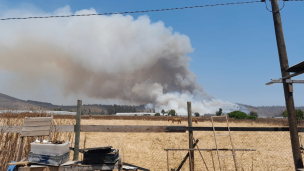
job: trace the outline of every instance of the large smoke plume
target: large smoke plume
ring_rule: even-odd
[[[157,109],[175,109],[179,115],[186,114],[186,101],[192,101],[192,112],[207,113],[213,113],[221,107],[224,112],[234,108],[235,104],[216,99],[205,93],[202,86],[198,84],[196,75],[188,69],[191,58],[186,54],[193,52],[189,38],[185,35],[173,32],[171,28],[165,27],[162,21],[151,23],[149,17],[145,15],[135,19],[131,16],[114,15],[110,16],[78,17],[54,19],[1,21],[0,56],[0,67],[4,70],[16,73],[19,84],[24,89],[32,87],[41,83],[57,85],[62,91],[67,96],[81,92],[90,98],[105,100],[110,99],[118,101],[123,104],[146,104],[153,105]],[[52,13],[54,15],[65,15],[72,14],[71,9],[67,6]],[[51,15],[42,12],[36,13],[25,11],[17,13],[20,16]],[[97,13],[94,9],[78,11],[74,14]],[[3,18],[13,13],[8,12],[2,16]]]

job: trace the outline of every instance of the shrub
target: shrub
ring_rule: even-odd
[[[304,115],[302,110],[300,109],[298,109],[295,111],[297,120],[299,120],[304,119]]]
[[[257,112],[251,111],[250,112],[249,116],[253,116],[258,117],[258,116]]]
[[[247,115],[246,113],[239,111],[234,111],[229,113],[228,112],[228,116],[231,118],[238,119],[246,119]]]
[[[160,116],[160,113],[156,113],[155,116]]]
[[[250,115],[248,116],[244,119],[248,119],[257,120],[257,117],[256,116],[252,116]]]

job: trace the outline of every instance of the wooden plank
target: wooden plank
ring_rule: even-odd
[[[36,127],[32,126],[25,126],[22,128],[22,132],[25,131],[25,132],[28,131],[50,131],[51,127],[51,125],[47,126],[34,126]]]
[[[184,132],[189,130],[198,131],[212,131],[212,127],[191,127],[191,128],[184,126],[160,126],[138,125],[81,125],[81,132],[139,132],[137,133],[144,132],[171,132],[169,133],[178,132]],[[289,131],[289,127],[230,127],[230,131],[253,131],[251,132],[260,131],[264,132],[275,131],[273,132],[282,131]],[[53,133],[56,129],[57,132],[74,132],[74,125],[54,125],[51,129]],[[22,126],[0,126],[0,132],[7,133],[20,133],[22,129]],[[228,127],[215,127],[216,132],[217,131],[228,131]],[[298,127],[298,132],[304,132],[304,127]]]
[[[46,136],[50,134],[50,131],[25,131],[21,133],[21,135],[22,137],[27,136],[45,136],[46,134]]]
[[[3,133],[1,132],[6,133],[20,133],[22,129],[22,126],[0,126],[0,132]]]
[[[24,122],[52,122],[53,118],[51,117],[25,117]]]
[[[147,132],[167,132],[166,126],[145,126],[139,125],[141,126],[135,125],[81,125],[80,127],[80,131],[83,132],[136,132],[140,133]]]
[[[51,128],[51,132],[74,132],[74,125],[53,125]]]
[[[32,122],[24,122],[23,126],[45,126],[52,125],[52,122],[46,121],[40,122],[36,122],[32,121],[34,122],[30,121]]]
[[[22,165],[31,164],[33,163],[26,161],[21,162],[9,163],[9,165]]]
[[[118,164],[95,164],[93,165],[88,165],[70,166],[63,166],[55,167],[57,166],[39,167],[19,167],[18,171],[41,171],[45,170],[56,171],[79,171],[96,170],[108,170],[119,169]]]
[[[230,127],[230,131],[289,131],[289,128],[287,127]],[[212,131],[212,127],[194,127],[190,128],[186,127],[185,129],[187,130],[200,131]],[[228,128],[226,127],[215,127],[215,131],[228,131]],[[303,127],[299,127],[298,130],[300,132],[304,132],[304,128]]]

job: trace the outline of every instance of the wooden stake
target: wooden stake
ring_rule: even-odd
[[[188,127],[192,127],[192,117],[191,112],[192,114],[191,109],[191,102],[187,102],[188,119]],[[194,171],[194,151],[192,150],[190,150],[189,161],[189,165],[190,171]],[[189,130],[189,149],[193,149],[193,131],[191,130]]]
[[[19,141],[19,145],[18,150],[16,161],[17,162],[21,160],[21,157],[23,149],[22,146],[23,148],[23,137],[21,136]]]
[[[79,159],[79,149],[80,133],[81,117],[81,110],[82,102],[83,101],[79,100],[77,102],[77,115],[76,120],[75,131],[74,129],[75,133],[75,141],[74,150],[73,161],[75,161]]]

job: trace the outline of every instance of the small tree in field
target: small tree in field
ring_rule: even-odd
[[[219,108],[219,111],[216,112],[216,116],[221,116],[222,114],[222,110],[223,109]]]
[[[302,110],[300,109],[298,109],[294,112],[296,112],[296,117],[298,121],[304,119],[304,114]]]
[[[176,114],[175,110],[171,109],[168,113],[168,116],[175,116]]]
[[[285,118],[289,117],[288,116],[287,111],[285,110],[280,114]]]
[[[156,113],[155,116],[160,116],[160,113]]]
[[[197,117],[199,117],[201,115],[197,112],[196,112],[193,114]]]
[[[161,112],[163,115],[163,117],[166,112],[164,110],[163,108]]]

